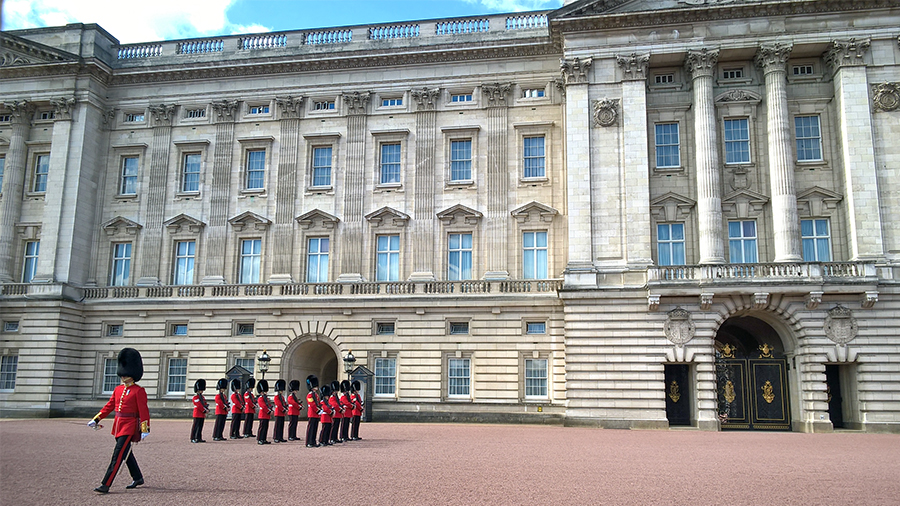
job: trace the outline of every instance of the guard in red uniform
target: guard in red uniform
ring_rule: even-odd
[[[333,392],[330,385],[323,385],[322,390],[323,400],[320,404],[319,416],[322,424],[322,428],[319,439],[319,446],[326,446],[333,445],[333,442],[330,440],[332,428],[332,419],[333,411],[328,401],[328,400]]]
[[[236,378],[231,381],[231,388],[233,392],[231,396],[232,409],[231,407],[232,419],[230,433],[230,439],[241,439],[240,431],[243,414],[244,406],[243,396],[241,392],[241,380]]]
[[[351,383],[351,396],[353,401],[352,416],[352,421],[351,440],[362,440],[359,436],[359,428],[361,420],[361,416],[363,411],[363,404],[360,392],[361,385],[359,381],[357,379]]]
[[[320,446],[316,442],[316,434],[320,418],[320,412],[319,385],[318,378],[314,375],[309,375],[306,380],[307,387],[309,392],[306,397],[307,412],[308,418],[308,423],[305,442],[307,447],[316,447]]]
[[[258,415],[259,421],[257,441],[258,445],[272,444],[267,439],[268,427],[273,407],[267,393],[269,388],[266,380],[262,379],[257,382],[257,390],[259,394],[257,400],[259,411]]]
[[[287,412],[289,422],[288,425],[288,441],[293,441],[297,440],[297,426],[299,418],[301,406],[300,401],[296,393],[300,387],[300,382],[297,380],[290,380],[289,387],[290,392],[287,398],[288,409]]]
[[[331,389],[331,394],[328,398],[328,403],[332,410],[332,418],[333,422],[329,440],[332,444],[344,442],[339,435],[343,414],[343,409],[340,403],[339,397],[340,383],[334,380],[330,385]]]
[[[194,387],[195,394],[193,398],[193,422],[191,434],[191,443],[205,443],[206,441],[202,439],[202,431],[206,415],[209,410],[209,405],[203,394],[206,388],[206,380],[201,378],[196,381]]]
[[[287,407],[287,403],[283,395],[286,388],[286,382],[284,379],[280,379],[275,382],[274,411],[274,415],[275,419],[273,433],[273,442],[277,443],[286,442],[283,435],[285,418]]]
[[[343,412],[340,435],[341,440],[345,441],[350,441],[349,431],[352,415],[352,409],[353,405],[350,397],[351,383],[347,380],[343,380],[340,384],[341,393],[339,397],[340,402]]]
[[[133,348],[124,348],[119,352],[117,373],[123,384],[116,387],[110,399],[102,409],[87,425],[99,430],[99,422],[112,412],[116,412],[111,432],[117,442],[106,473],[100,485],[93,490],[103,495],[107,493],[123,461],[125,462],[133,481],[125,487],[130,490],[145,483],[140,469],[132,452],[132,443],[141,441],[149,435],[150,418],[146,391],[136,383],[144,375],[141,354]]]
[[[253,393],[253,389],[257,382],[252,377],[247,379],[244,397],[244,421],[243,438],[256,437],[256,436],[252,434],[252,430],[254,415],[257,408],[257,400]]]
[[[220,378],[216,385],[218,392],[215,398],[215,421],[213,433],[213,441],[225,441],[223,434],[227,416],[229,405],[227,396],[228,382],[226,378]]]

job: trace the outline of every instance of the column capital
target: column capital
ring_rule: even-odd
[[[236,118],[236,114],[239,103],[238,100],[232,99],[226,99],[219,101],[214,101],[211,103],[215,116],[215,120],[217,123],[228,122],[234,122]]]
[[[369,101],[371,96],[371,92],[352,92],[350,93],[344,93],[342,96],[343,102],[346,104],[349,115],[363,115],[367,114]]]
[[[34,104],[27,100],[22,100],[20,101],[6,102],[2,104],[10,113],[10,120],[13,125],[30,125],[35,108]]]
[[[73,97],[60,97],[62,98],[51,99],[50,101],[55,110],[55,121],[70,121],[72,118],[71,114],[77,99]]]
[[[829,49],[823,54],[826,64],[834,72],[845,66],[865,66],[864,56],[869,50],[871,43],[870,39],[858,40],[854,38],[839,40],[833,40]]]
[[[685,68],[690,75],[694,78],[706,76],[711,77],[714,75],[720,50],[716,49],[701,48],[700,50],[689,50],[685,58]]]
[[[418,110],[427,111],[431,111],[435,110],[438,101],[440,97],[441,88],[423,88],[421,89],[416,89],[410,90],[410,95],[416,102]]]
[[[616,55],[617,64],[622,68],[624,75],[624,80],[646,80],[649,66],[650,53],[640,54],[633,53],[627,56]]]
[[[772,72],[786,72],[785,66],[790,56],[792,49],[792,45],[788,44],[767,44],[760,46],[756,54],[755,59],[756,65],[763,69],[765,74]]]
[[[592,58],[586,58],[582,59],[577,57],[572,59],[560,58],[560,69],[564,83],[567,85],[576,84],[586,84],[588,81],[587,74],[592,64]]]
[[[488,107],[505,107],[507,104],[507,99],[512,89],[512,83],[494,83],[490,84],[482,84],[481,89],[484,98]]]
[[[152,105],[148,108],[151,114],[153,121],[153,127],[164,126],[172,126],[176,104],[160,104],[158,105]]]
[[[290,95],[286,97],[276,97],[275,100],[277,106],[280,110],[282,118],[296,119],[301,117],[302,111],[303,97],[294,97]]]

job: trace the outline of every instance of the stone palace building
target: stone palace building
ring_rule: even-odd
[[[128,44],[90,23],[0,33],[0,408],[4,417],[93,414],[115,385],[115,355],[125,345],[142,352],[151,407],[157,414],[186,416],[195,379],[217,380],[238,365],[259,376],[264,352],[267,379],[346,379],[351,351],[356,372],[373,374],[366,386],[375,420],[505,421],[629,428],[767,429],[818,432],[839,428],[900,433],[900,5],[894,0],[579,0],[552,11]]]

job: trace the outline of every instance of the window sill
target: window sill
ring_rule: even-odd
[[[239,194],[238,198],[268,197],[265,189],[245,189],[240,191],[240,196]]]
[[[654,173],[668,174],[671,173],[679,173],[684,172],[685,168],[682,166],[675,167],[654,167],[653,169]]]
[[[746,77],[742,78],[727,79],[723,78],[717,80],[717,85],[720,86],[748,85],[752,82],[752,79]]]
[[[459,181],[450,181],[445,184],[445,189],[454,190],[468,189],[472,189],[476,188],[474,180],[461,180]]]
[[[550,182],[549,178],[545,177],[536,177],[532,178],[521,178],[519,181],[519,187],[530,186],[549,186]]]
[[[828,168],[829,164],[824,160],[816,160],[812,161],[796,161],[796,169],[804,169],[808,170],[823,169]]]
[[[455,403],[472,403],[473,399],[469,397],[447,397],[443,400],[446,402]]]
[[[681,91],[683,88],[683,83],[671,83],[667,84],[662,84],[650,85],[649,87],[651,91]]]
[[[540,398],[536,397],[528,397],[530,398],[525,398],[522,402],[526,404],[547,404],[551,402],[549,398],[550,397],[544,397]]]
[[[823,75],[819,74],[811,74],[813,75],[797,76],[789,76],[787,79],[789,84],[812,83],[817,83],[823,81]]]
[[[403,193],[402,184],[398,183],[391,183],[387,184],[379,184],[375,186],[374,193],[388,193],[394,191],[401,193]]]
[[[177,192],[175,195],[175,201],[188,200],[199,200],[201,196],[200,191],[196,192]]]
[[[327,186],[308,187],[304,193],[306,195],[334,195],[335,193],[333,186]]]
[[[27,192],[25,195],[25,199],[28,200],[44,200],[45,198],[46,192]]]
[[[119,194],[115,196],[114,195],[114,199],[121,202],[138,202],[138,194]]]

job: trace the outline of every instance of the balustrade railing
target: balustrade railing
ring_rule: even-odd
[[[450,35],[474,33],[487,32],[490,30],[490,23],[489,19],[466,19],[462,20],[454,20],[440,21],[435,24],[435,35]]]
[[[268,34],[262,35],[245,36],[238,38],[238,48],[243,50],[266,49],[282,47],[286,47],[287,43],[287,36],[284,34]]]
[[[530,14],[532,15],[510,16],[506,18],[506,30],[513,30],[539,28],[547,27],[548,23],[546,14]]]
[[[303,39],[304,44],[312,45],[319,44],[334,44],[351,42],[352,40],[353,31],[349,29],[343,29],[341,30],[327,30],[307,32],[303,35]]]
[[[218,52],[222,52],[224,49],[224,41],[220,39],[210,39],[206,40],[186,41],[176,43],[176,54],[198,54]]]
[[[161,56],[163,52],[163,44],[143,44],[141,45],[135,45],[123,46],[119,48],[117,56],[118,59],[128,59],[145,58],[157,56]]]
[[[874,264],[863,262],[833,262],[829,263],[773,263],[667,266],[653,267],[647,270],[649,283],[704,282],[708,283],[738,281],[789,281],[796,282],[811,281],[815,282],[831,278],[863,278],[875,276]]]
[[[368,31],[368,39],[373,40],[381,40],[396,39],[418,37],[420,32],[418,24],[405,24],[403,25],[397,25],[370,27]]]

